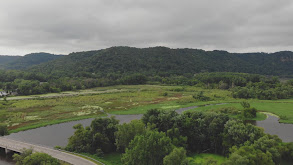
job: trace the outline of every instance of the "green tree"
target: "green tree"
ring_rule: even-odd
[[[61,165],[60,161],[58,159],[54,158],[51,156],[45,153],[41,153],[35,152],[37,153],[34,153],[24,158],[23,163],[23,165]]]
[[[146,128],[144,123],[140,120],[133,120],[129,123],[124,123],[123,125],[119,125],[118,127],[118,131],[116,133],[115,131],[116,142],[117,150],[124,152],[125,150],[128,146],[131,140],[133,140],[136,135],[141,135],[145,133],[146,132]]]
[[[13,160],[16,161],[16,165],[61,165],[60,161],[58,159],[54,158],[51,156],[47,154],[38,152],[33,153],[33,150],[31,149],[23,149],[20,155],[18,154],[14,154],[13,156]]]
[[[224,151],[227,153],[230,147],[231,148],[233,146],[238,146],[238,147],[242,145],[246,142],[250,143],[250,144],[257,140],[261,137],[264,136],[263,129],[261,129],[250,124],[245,125],[245,124],[242,123],[242,121],[236,120],[229,120],[225,125],[225,127],[223,133],[223,143]]]
[[[13,156],[13,160],[16,161],[16,165],[22,165],[25,163],[23,162],[26,157],[30,156],[33,152],[33,150],[31,149],[23,149],[20,155],[18,154],[14,154]]]
[[[8,135],[9,133],[7,127],[7,125],[5,124],[0,124],[0,136]]]
[[[283,147],[279,148],[282,150],[279,152],[283,153],[281,154],[283,159],[288,161],[293,162],[293,142],[289,143],[287,143],[283,144]]]
[[[281,144],[282,141],[275,135],[274,136],[270,135],[266,135],[256,140],[252,146],[256,149],[260,150],[265,153],[270,153],[271,155],[271,157],[275,164],[280,164],[281,160],[281,154],[279,150],[280,150]]]
[[[110,118],[98,118],[92,121],[91,126],[91,131],[93,135],[93,141],[91,145],[92,145],[94,150],[100,149],[105,153],[109,153],[115,151],[116,151],[115,140],[115,132],[117,131],[117,127],[119,123],[120,122],[113,117]]]
[[[249,163],[249,159],[247,157],[243,157],[243,156],[236,154],[238,153],[234,153],[230,155],[228,160],[223,163],[223,165],[250,165]]]
[[[141,135],[135,136],[134,140],[131,141],[128,148],[126,150],[125,154],[122,155],[122,162],[126,165],[138,165],[136,164],[145,165],[162,165],[163,163],[163,158],[167,155],[173,150],[173,146],[171,142],[171,139],[164,134],[166,133],[155,131],[147,131],[145,135]]]
[[[145,125],[150,124],[154,124],[159,131],[167,132],[167,130],[171,129],[175,125],[176,125],[178,117],[178,113],[174,111],[163,111],[155,109],[149,109],[146,114],[143,115],[142,120]]]
[[[85,128],[80,124],[78,124],[73,127],[75,130],[74,135],[69,138],[68,143],[65,149],[70,151],[79,152],[90,152],[92,141],[92,134],[89,126]]]
[[[235,147],[234,146],[231,150],[231,154],[232,153],[229,158],[225,164],[230,165],[269,165],[273,165],[275,164],[273,161],[271,153],[267,152],[264,152],[251,146],[246,146],[246,145],[239,148]]]
[[[245,108],[250,108],[250,104],[246,101],[242,101],[241,104],[242,107]]]
[[[187,162],[186,155],[186,150],[184,148],[180,147],[181,148],[174,148],[172,152],[168,155],[164,157],[163,162],[164,165],[180,165],[187,164],[188,160]]]
[[[180,136],[180,132],[179,128],[173,127],[173,128],[168,130],[167,132],[167,136],[172,140],[172,144],[177,147],[182,147],[186,148],[187,144],[187,137],[185,137],[181,135]]]
[[[245,108],[242,112],[242,113],[245,118],[255,118],[256,116],[257,111],[256,108]]]
[[[81,152],[87,152],[92,154],[96,153],[98,155],[105,153],[109,153],[115,151],[116,151],[115,141],[115,137],[114,134],[117,130],[117,126],[119,121],[117,120],[113,117],[109,118],[98,118],[93,120],[90,127],[88,127],[84,128],[81,124],[74,126],[75,131],[74,135],[69,138],[69,140],[68,144],[65,149],[70,151]]]
[[[200,91],[200,92],[193,95],[193,98],[200,101],[209,101],[212,99],[210,97],[206,96],[205,96],[203,91]]]
[[[218,165],[218,164],[217,160],[211,157],[207,157],[203,160],[205,161],[201,164],[204,165]]]

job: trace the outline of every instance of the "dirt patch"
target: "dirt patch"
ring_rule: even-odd
[[[9,127],[7,128],[10,130],[11,130],[23,127],[29,125],[33,123],[36,123],[34,122],[23,122],[25,123],[20,123],[20,124]]]

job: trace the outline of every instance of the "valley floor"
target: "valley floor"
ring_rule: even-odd
[[[0,122],[8,124],[10,132],[16,132],[52,124],[101,116],[105,116],[107,113],[112,114],[119,114],[123,115],[130,114],[143,114],[149,109],[173,110],[184,107],[197,106],[209,104],[226,103],[226,104],[197,107],[196,110],[212,110],[230,107],[234,107],[240,110],[242,109],[240,102],[245,101],[242,99],[233,99],[230,91],[226,90],[212,89],[206,89],[190,86],[170,86],[148,85],[125,85],[123,86],[102,87],[86,90],[39,95],[30,96],[10,97],[5,101],[0,101]],[[247,101],[259,111],[271,112],[281,117],[280,122],[289,123],[293,123],[293,99],[279,100],[260,100],[252,99]],[[210,98],[212,101],[200,101],[193,98],[193,95],[203,91],[204,95]],[[254,120],[261,120],[265,119],[265,115],[259,113]]]

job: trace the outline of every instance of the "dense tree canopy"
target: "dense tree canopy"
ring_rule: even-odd
[[[167,137],[165,133],[156,131],[147,131],[145,135],[141,135],[135,136],[135,138],[130,142],[129,146],[126,150],[125,154],[123,154],[122,161],[125,164],[130,165],[134,165],[138,164],[143,165],[148,165],[150,164],[155,165],[159,165],[163,164],[163,158],[170,153],[173,149],[172,143],[171,142],[171,138]]]
[[[13,160],[15,160],[17,165],[61,165],[60,161],[58,159],[54,158],[51,156],[47,154],[38,152],[33,153],[33,150],[31,149],[24,149],[20,155],[18,154],[14,154],[13,156]]]
[[[81,124],[74,126],[75,131],[74,135],[69,138],[69,141],[67,146],[66,149],[70,151],[78,152],[82,152],[95,153],[98,155],[102,155],[105,153],[109,153],[115,151],[116,151],[115,140],[115,136],[114,134],[117,130],[118,120],[117,120],[113,118],[98,118],[94,120],[93,120],[90,127],[88,127],[84,128]]]
[[[80,125],[75,126],[76,131],[70,139],[66,149],[71,151],[80,152],[87,152],[101,156],[103,153],[118,152],[122,153],[122,159],[123,164],[155,164],[159,165],[168,164],[179,164],[184,165],[189,163],[186,157],[186,153],[209,153],[222,155],[228,157],[224,164],[230,165],[235,164],[241,164],[245,165],[256,164],[278,164],[283,160],[292,161],[293,147],[292,143],[284,144],[276,135],[272,136],[264,133],[263,129],[244,122],[243,120],[230,118],[227,114],[235,112],[222,110],[206,112],[200,112],[196,111],[179,114],[174,111],[165,111],[152,109],[147,111],[141,120],[135,120],[129,123],[125,123],[122,125],[118,125],[118,121],[113,118],[102,118],[96,119],[92,122],[91,127],[84,128]],[[250,105],[246,102],[241,103],[245,108],[251,109]],[[215,164],[216,160],[207,160],[210,164]]]
[[[7,126],[8,125],[0,123],[0,136],[8,135],[8,131]]]

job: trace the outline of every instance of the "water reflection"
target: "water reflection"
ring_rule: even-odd
[[[15,165],[15,163],[12,159],[12,155],[15,153],[11,152],[7,153],[9,154],[5,154],[5,149],[2,149],[1,147],[0,152],[0,164],[3,165]]]
[[[264,132],[273,135],[278,135],[280,139],[282,139],[283,142],[293,142],[293,124],[289,124],[279,123],[279,119],[278,117],[267,114],[267,119],[262,121],[250,121],[248,122],[256,126],[264,128]]]
[[[73,135],[74,131],[73,126],[80,123],[85,126],[88,126],[92,123],[90,122],[94,119],[85,119],[83,120],[75,121],[64,123],[42,127],[38,128],[11,134],[5,137],[9,138],[30,143],[35,144],[47,146],[52,148],[56,146],[62,146],[62,147],[66,146],[69,137]]]

